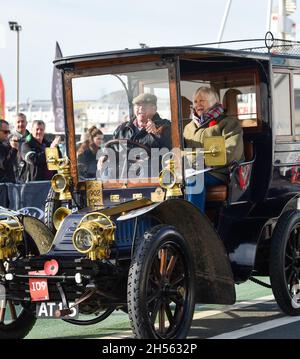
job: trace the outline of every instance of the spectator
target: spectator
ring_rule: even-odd
[[[32,124],[31,133],[26,137],[26,141],[22,145],[21,149],[22,167],[20,175],[20,179],[25,182],[29,181],[50,180],[55,172],[48,170],[46,161],[45,150],[46,147],[56,147],[60,141],[60,137],[57,135],[51,144],[44,139],[45,129],[45,123],[40,120],[35,120]]]
[[[76,151],[78,151],[82,144],[86,142],[89,138],[89,136],[88,129],[84,129],[84,131],[80,136],[80,138],[78,142],[76,142]]]
[[[22,145],[25,142],[26,138],[30,133],[27,129],[27,120],[25,114],[21,113],[18,113],[15,117],[15,130],[12,134],[17,137],[19,145],[20,150]],[[20,155],[20,151],[19,150],[17,157],[17,158],[14,164],[14,169],[16,181],[19,182],[20,178],[20,174],[22,170],[22,160]]]
[[[15,130],[13,134],[18,137],[19,142],[20,146],[24,141],[25,143],[26,138],[30,133],[27,129],[27,120],[25,114],[22,113],[18,113],[15,117]]]
[[[79,176],[83,178],[96,178],[97,162],[97,154],[101,146],[104,137],[102,131],[95,126],[92,126],[86,134],[87,138],[80,146],[77,153],[78,157],[78,168]]]
[[[9,123],[1,118],[0,121],[0,183],[9,182],[15,183],[14,164],[16,161],[19,146],[17,137],[13,136],[10,140],[10,142],[8,141],[8,137],[10,133],[9,127]]]

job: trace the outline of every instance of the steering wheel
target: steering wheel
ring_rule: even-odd
[[[115,151],[119,153],[123,152],[125,144],[129,149],[136,147],[138,147],[146,151],[148,156],[150,157],[151,152],[149,147],[138,142],[128,139],[114,139],[107,142],[104,147],[107,148],[111,148]]]
[[[119,163],[120,159],[123,158],[123,162],[121,161],[123,164],[122,167],[117,166],[116,168],[118,168],[120,172],[122,177],[124,169],[126,168],[125,163],[132,165],[139,163],[141,166],[141,163],[145,163],[144,160],[149,160],[151,152],[150,148],[147,146],[135,141],[128,139],[114,139],[107,142],[104,147],[107,149],[112,149],[117,155],[117,163]],[[136,158],[132,159],[128,159],[128,151],[131,149],[136,148],[136,147],[141,149],[146,152],[148,158],[139,158],[139,154],[137,154]],[[108,156],[105,160],[110,160]]]

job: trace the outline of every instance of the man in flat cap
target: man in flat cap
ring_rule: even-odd
[[[128,139],[146,146],[150,148],[160,148],[167,147],[169,150],[171,147],[171,132],[170,121],[161,118],[157,112],[157,98],[155,95],[147,93],[143,93],[133,99],[134,111],[134,118],[121,124],[115,131],[113,137],[116,139]]]
[[[115,131],[112,138],[121,140],[126,139],[132,141],[130,145],[134,147],[134,143],[143,145],[149,149],[154,148],[162,149],[163,148],[171,149],[171,125],[170,120],[162,119],[157,112],[157,98],[154,94],[145,93],[139,95],[133,99],[134,111],[134,117],[128,121],[126,121],[119,125]],[[103,170],[103,165],[109,157],[105,154],[99,158],[97,168],[101,173]]]

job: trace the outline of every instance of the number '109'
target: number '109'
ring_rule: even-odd
[[[39,281],[41,282],[36,281],[31,283],[31,290],[34,291],[38,291],[45,290],[47,286],[46,282],[44,281]]]

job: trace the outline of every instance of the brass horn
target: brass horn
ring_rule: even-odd
[[[67,216],[71,213],[71,209],[69,209],[65,207],[60,207],[54,212],[53,219],[53,224],[56,230],[58,230],[61,224],[65,218]]]

